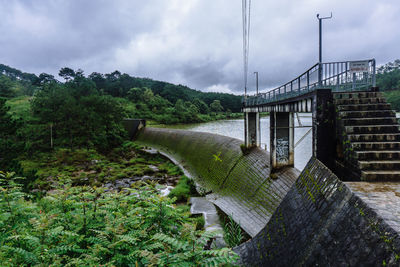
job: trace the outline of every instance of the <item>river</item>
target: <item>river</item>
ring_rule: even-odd
[[[168,128],[183,129],[201,132],[205,132],[218,134],[244,140],[244,124],[243,119],[237,119],[233,120],[225,120],[209,122],[205,123],[189,124],[168,126]],[[299,142],[295,148],[295,167],[302,170],[312,155],[312,134],[311,132],[300,142]],[[261,145],[263,149],[269,150],[269,116],[261,118]],[[304,126],[311,126],[312,122],[311,113],[299,113],[300,123]],[[310,127],[306,127],[304,128],[295,128],[295,144],[307,133]],[[295,126],[299,126],[297,118],[295,116]],[[397,118],[400,118],[400,113],[396,113]]]

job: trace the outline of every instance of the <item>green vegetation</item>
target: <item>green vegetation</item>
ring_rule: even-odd
[[[238,257],[229,249],[203,250],[209,239],[214,237],[216,233],[196,231],[192,221],[185,212],[181,212],[179,207],[174,207],[171,199],[160,197],[152,185],[143,184],[139,187],[130,189],[128,193],[104,193],[102,188],[90,187],[72,187],[70,183],[58,184],[42,198],[33,200],[21,190],[16,178],[11,174],[0,173],[0,224],[2,230],[0,234],[0,260],[3,266],[142,266],[213,266],[234,262]]]
[[[390,62],[384,65],[379,67],[377,70],[377,85],[380,89],[385,91],[387,90],[400,89],[400,59],[398,59],[393,62]]]
[[[175,188],[172,189],[168,196],[171,198],[176,198],[176,202],[187,202],[190,196],[192,196],[197,194],[195,186],[194,181],[185,176],[182,176],[179,180],[179,181]]]
[[[400,112],[400,60],[398,59],[393,62],[390,62],[382,66],[377,69],[377,85],[380,89],[380,90],[384,91],[384,95],[388,102],[391,103],[393,109]]]
[[[236,117],[242,115],[231,111],[240,111],[240,97],[228,94],[204,93],[182,86],[147,79],[132,77],[117,71],[107,74],[93,73],[86,77],[81,70],[73,70],[69,68],[62,68],[59,73],[60,77],[64,78],[65,82],[61,83],[51,75],[43,73],[38,76],[20,71],[0,64],[0,97],[4,97],[0,102],[2,126],[4,126],[0,142],[0,167],[4,170],[13,171],[30,179],[34,179],[31,174],[25,172],[18,161],[19,157],[32,158],[39,153],[53,151],[66,148],[73,150],[86,149],[95,150],[107,155],[113,148],[120,146],[126,137],[122,124],[123,118],[127,117],[148,119],[156,123],[172,124],[177,123],[199,122]]]
[[[400,89],[398,90],[389,91],[383,92],[383,93],[388,102],[391,103],[392,108],[397,111],[400,112]]]
[[[29,189],[36,188],[42,190],[48,190],[54,182],[61,180],[70,179],[73,185],[81,185],[100,186],[105,183],[125,178],[141,177],[145,175],[149,175],[161,181],[168,179],[172,179],[177,180],[182,173],[181,169],[160,155],[151,155],[142,151],[141,147],[132,142],[124,142],[121,146],[114,149],[106,154],[102,154],[92,149],[78,149],[72,150],[68,148],[55,149],[54,151],[38,153],[31,157],[21,157],[20,162],[22,169],[29,173],[36,173],[33,180],[25,179],[24,186]],[[159,170],[156,171],[150,167],[155,167]]]
[[[225,242],[227,243],[228,247],[235,247],[241,244],[244,237],[242,230],[239,224],[236,223],[230,215],[227,220],[226,217],[223,222],[224,238]]]
[[[195,191],[193,182],[182,174],[181,169],[160,155],[150,155],[135,143],[126,141],[126,133],[122,125],[123,117],[144,118],[156,123],[181,123],[206,121],[238,116],[231,111],[240,111],[240,97],[226,94],[202,93],[183,86],[134,77],[116,72],[105,74],[93,73],[86,77],[81,70],[61,69],[59,75],[66,80],[61,83],[51,75],[43,73],[38,76],[20,71],[0,64],[0,169],[9,173],[0,172],[0,253],[1,266],[215,266],[233,262],[238,258],[230,249],[208,250],[207,245],[216,234],[203,233],[204,218],[191,217],[186,201]],[[169,197],[161,197],[159,191],[161,186],[178,184]]]

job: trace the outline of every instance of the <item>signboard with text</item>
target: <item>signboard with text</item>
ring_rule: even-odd
[[[352,73],[369,72],[369,62],[367,61],[352,61],[354,62],[350,62],[350,72]]]

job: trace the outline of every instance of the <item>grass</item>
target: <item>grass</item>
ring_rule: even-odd
[[[227,246],[232,248],[241,244],[242,243],[247,241],[251,239],[251,237],[241,228],[240,224],[236,223],[231,216],[225,213],[219,208],[217,207],[218,216],[219,216],[221,223],[223,229],[224,239],[227,245]]]
[[[176,198],[176,202],[181,203],[187,202],[188,200],[191,196],[197,195],[197,193],[194,182],[193,180],[183,175],[179,180],[179,181],[175,188],[171,190],[171,191],[168,196],[171,198]]]
[[[10,107],[10,111],[9,111],[12,115],[13,118],[23,118],[27,120],[33,117],[32,116],[30,108],[30,103],[29,101],[31,97],[29,96],[20,96],[7,100],[6,104]]]

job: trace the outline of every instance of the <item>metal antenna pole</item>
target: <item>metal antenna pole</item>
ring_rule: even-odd
[[[253,73],[256,75],[256,94],[257,96],[259,91],[258,80],[258,72],[257,71]]]
[[[322,20],[325,19],[331,19],[332,17],[332,11],[331,14],[329,17],[319,17],[319,14],[317,14],[317,18],[319,21],[319,73],[318,82],[321,87],[322,83]]]

